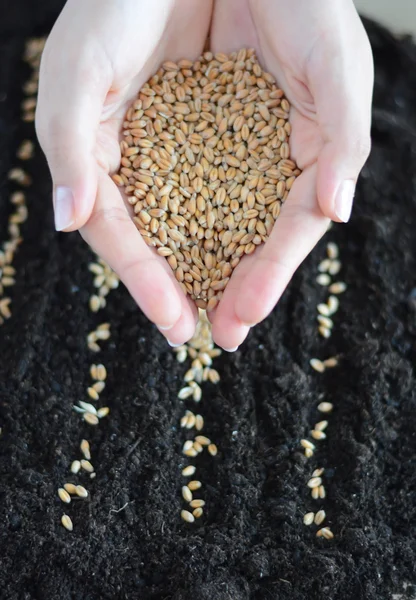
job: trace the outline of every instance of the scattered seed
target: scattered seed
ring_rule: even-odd
[[[187,502],[191,502],[193,498],[192,492],[191,491],[187,486],[183,486],[182,489],[182,493],[183,499]]]
[[[341,265],[340,261],[336,260],[332,260],[328,270],[329,274],[333,276],[338,274],[341,269]]]
[[[96,401],[99,400],[99,395],[97,391],[92,387],[88,387],[87,391],[90,398]]]
[[[107,372],[105,367],[103,364],[99,364],[97,365],[97,369],[96,378],[100,381],[105,381],[107,377]]]
[[[313,443],[306,439],[301,439],[300,443],[303,448],[313,450],[315,449],[315,445]]]
[[[312,477],[307,483],[308,487],[312,488],[319,487],[320,484],[321,486],[322,480],[320,477]]]
[[[64,488],[68,494],[76,494],[76,485],[75,485],[71,483],[65,483],[63,487],[65,487]]]
[[[216,456],[218,452],[217,446],[214,444],[210,444],[208,447],[208,452],[209,452],[211,456]]]
[[[326,338],[326,339],[330,337],[332,333],[331,331],[332,330],[325,327],[321,326],[318,329],[319,332],[322,337]]]
[[[319,498],[324,499],[326,497],[326,493],[325,489],[323,485],[320,485],[318,489]]]
[[[96,381],[91,387],[99,394],[105,389],[105,385],[106,385],[104,381]]]
[[[323,510],[319,510],[316,514],[314,519],[314,523],[317,525],[318,525],[322,524],[325,519],[326,515],[325,511]]]
[[[203,446],[209,446],[211,443],[210,439],[205,436],[199,435],[195,437],[195,441],[202,445]]]
[[[199,508],[194,509],[192,513],[195,518],[199,518],[201,517],[203,513],[203,509],[201,507],[197,507]]]
[[[339,249],[336,243],[330,242],[329,242],[326,247],[327,251],[327,255],[329,259],[337,259],[339,255]]]
[[[205,501],[201,499],[193,499],[190,503],[190,507],[195,508],[199,508],[205,506]]]
[[[318,404],[318,407],[317,407],[320,412],[327,413],[331,412],[333,409],[333,404],[329,402],[322,402]]]
[[[71,502],[71,498],[68,492],[63,488],[59,488],[58,491],[59,498],[60,498],[62,502],[66,503],[70,503]]]
[[[188,386],[181,389],[178,394],[178,398],[181,399],[186,399],[193,395],[193,388]]]
[[[320,373],[322,373],[325,371],[325,367],[324,363],[320,360],[316,358],[314,358],[310,360],[310,364],[312,368],[316,371]]]
[[[181,518],[185,521],[190,523],[194,522],[195,518],[194,518],[193,514],[186,510],[182,510],[181,513]]]
[[[323,537],[328,540],[331,539],[333,539],[334,535],[330,529],[331,528],[326,527],[317,531],[316,536],[319,537]]]
[[[331,264],[331,260],[329,259],[325,259],[319,263],[318,267],[318,271],[322,273],[324,273],[328,271]]]
[[[312,450],[308,448],[306,448],[304,452],[304,453],[307,458],[311,458],[313,455],[314,454],[313,450]]]
[[[202,430],[204,425],[204,421],[203,417],[199,414],[196,415],[196,419],[195,428],[199,431],[201,431]]]
[[[99,419],[101,419],[109,415],[110,409],[109,407],[102,407],[97,411],[97,415]]]
[[[99,311],[101,307],[101,299],[100,297],[96,295],[92,295],[89,300],[89,306],[91,311],[95,313]]]
[[[17,157],[21,160],[28,160],[32,158],[33,156],[34,149],[34,145],[32,141],[30,140],[24,140],[19,147],[19,148],[17,152]]]
[[[187,411],[187,421],[186,428],[189,429],[193,428],[196,422],[196,418],[194,414],[190,411]]]
[[[326,434],[322,431],[318,430],[316,430],[315,429],[311,431],[311,436],[316,440],[322,440],[326,438]]]
[[[331,368],[336,367],[339,363],[337,358],[336,357],[332,357],[323,361],[326,368]]]
[[[315,424],[314,429],[319,431],[323,431],[327,428],[328,424],[328,422],[326,419]]]
[[[318,322],[324,327],[328,329],[331,329],[333,326],[333,320],[328,317],[322,315],[318,315],[317,318]]]
[[[189,465],[182,470],[182,475],[185,476],[185,477],[194,475],[196,471],[196,467],[192,465]]]
[[[81,442],[80,447],[81,451],[86,459],[89,460],[91,459],[90,446],[89,442],[87,440],[83,439]]]
[[[192,491],[194,491],[200,488],[201,488],[202,484],[200,481],[196,480],[193,480],[188,483],[188,488]]]
[[[316,500],[319,498],[319,487],[314,487],[316,488],[312,488],[311,493],[312,498]]]
[[[199,453],[201,453],[203,451],[203,447],[200,443],[195,441],[193,444],[193,448]]]
[[[339,299],[335,296],[331,296],[328,298],[327,307],[328,305],[329,314],[332,315],[338,310],[339,306]]]
[[[308,512],[310,513],[306,513],[303,518],[303,522],[306,526],[310,526],[314,521],[314,518],[315,516],[314,512]]]
[[[326,273],[321,273],[321,274],[317,276],[316,280],[319,285],[324,286],[329,286],[331,282],[331,277]]]
[[[84,498],[88,497],[88,492],[85,487],[81,486],[82,485],[77,485],[76,488],[76,493],[78,497]]]
[[[346,283],[342,282],[336,282],[329,286],[329,292],[332,294],[341,294],[345,292],[347,288],[347,287]]]
[[[327,317],[331,315],[332,314],[327,304],[321,303],[317,305],[317,309],[320,314]]]
[[[86,460],[87,459],[83,459],[80,461],[82,469],[90,473],[94,472],[94,468],[90,461]]]
[[[70,470],[73,474],[77,474],[81,468],[81,462],[78,460],[74,460],[71,465]]]
[[[64,527],[69,531],[72,531],[73,529],[73,524],[71,519],[68,515],[64,514],[61,518],[61,522]]]
[[[99,419],[98,416],[88,412],[87,412],[83,414],[83,418],[88,424],[92,425],[96,425],[99,423]]]

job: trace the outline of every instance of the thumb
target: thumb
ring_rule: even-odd
[[[350,217],[357,178],[370,152],[371,107],[373,80],[373,67],[371,50],[365,33],[357,15],[356,31],[351,33],[354,28],[345,27],[342,34],[337,31],[333,40],[321,40],[317,49],[311,58],[309,78],[316,106],[318,123],[324,143],[318,159],[317,194],[320,207],[324,215],[336,221],[347,222]]]
[[[97,75],[97,66],[87,61],[83,63],[83,52],[79,53],[77,60],[73,59],[68,63],[68,58],[57,53],[56,40],[49,40],[51,45],[46,47],[41,66],[36,121],[36,128],[39,141],[46,156],[53,180],[53,199],[55,219],[55,226],[58,231],[71,231],[81,228],[88,220],[94,205],[97,190],[98,170],[94,154],[97,133],[104,100],[106,94],[103,88],[103,81],[99,82]]]

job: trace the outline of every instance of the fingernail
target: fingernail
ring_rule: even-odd
[[[74,222],[74,211],[75,213],[74,198],[71,189],[64,186],[57,186],[55,190],[54,206],[55,220],[55,227],[57,231],[61,231],[71,226]]]
[[[224,351],[231,353],[236,351],[237,349],[238,351],[239,346],[237,346],[234,348],[227,349],[229,348],[223,348]]]
[[[179,344],[172,343],[169,339],[166,338],[168,343],[172,348],[176,348],[182,345],[182,344],[179,343]]]
[[[174,325],[168,326],[169,327],[165,327],[158,325],[157,324],[157,328],[161,331],[168,331],[173,328]]]
[[[335,212],[337,216],[341,221],[346,223],[349,219],[351,214],[352,207],[355,189],[355,182],[352,180],[345,180],[339,187],[335,200]]]

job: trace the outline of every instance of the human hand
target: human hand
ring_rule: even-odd
[[[165,259],[157,255],[144,242],[132,220],[124,199],[109,175],[117,170],[120,164],[119,136],[126,112],[142,86],[164,61],[185,58],[196,59],[202,52],[209,27],[212,8],[211,0],[156,0],[90,0],[86,2],[68,0],[48,39],[42,59],[36,125],[38,136],[51,170],[54,190],[55,223],[58,230],[71,231],[79,229],[83,237],[102,258],[116,271],[146,315],[159,327],[172,343],[182,343],[192,336],[197,318],[196,308],[184,295]]]
[[[368,39],[351,0],[216,0],[211,31],[211,47],[214,52],[231,52],[244,47],[255,47],[261,65],[274,76],[292,105],[290,120],[292,126],[291,155],[303,171],[293,185],[268,241],[252,255],[244,258],[234,272],[218,307],[212,317],[214,339],[218,345],[231,350],[241,344],[252,326],[265,318],[277,302],[297,268],[327,229],[330,219],[343,223],[349,220],[356,180],[369,152],[373,69],[372,54]]]

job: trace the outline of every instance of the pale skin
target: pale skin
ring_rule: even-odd
[[[154,322],[172,345],[184,343],[193,335],[197,318],[196,308],[179,287],[165,259],[156,255],[144,242],[132,221],[124,198],[109,176],[118,169],[120,160],[119,135],[126,110],[143,84],[165,60],[196,59],[202,51],[209,32],[213,52],[230,52],[245,47],[255,47],[262,67],[274,75],[291,103],[291,153],[303,172],[295,182],[267,243],[241,262],[233,274],[219,306],[211,316],[214,342],[231,352],[244,341],[251,327],[263,320],[275,306],[297,268],[325,232],[330,221],[345,222],[349,220],[355,185],[361,169],[369,154],[373,68],[371,49],[365,32],[351,0],[175,0],[68,0],[48,40],[42,61],[36,125],[39,139],[50,166],[54,187],[55,222],[58,230],[71,231],[79,229],[84,238],[115,270],[147,317]]]

